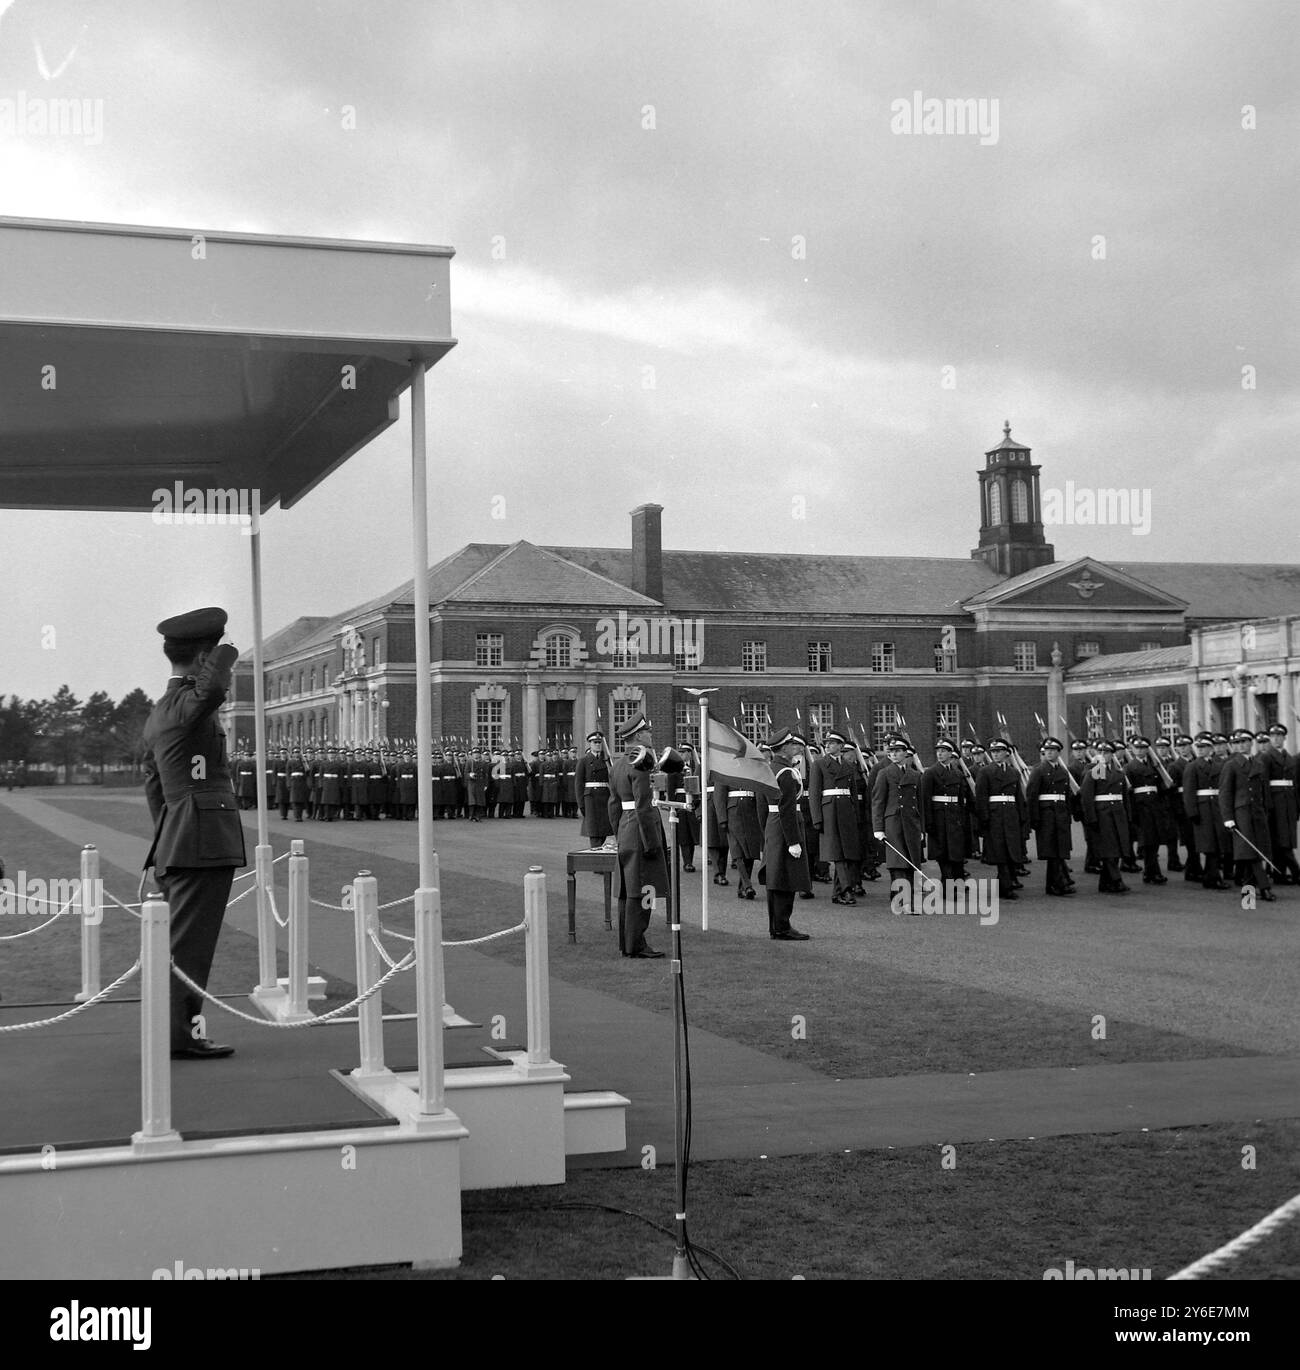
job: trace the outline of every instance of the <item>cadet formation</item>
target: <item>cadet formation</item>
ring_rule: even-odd
[[[916,893],[935,879],[926,864],[934,863],[944,887],[995,871],[999,900],[1017,901],[1031,878],[1031,858],[1042,864],[1044,895],[1068,899],[1081,891],[1073,870],[1096,877],[1098,895],[1127,895],[1126,874],[1162,887],[1173,873],[1209,892],[1251,889],[1260,901],[1273,901],[1275,885],[1300,884],[1295,852],[1300,785],[1297,758],[1286,751],[1287,728],[1149,738],[1071,740],[1043,736],[1032,764],[1006,735],[981,742],[941,737],[929,766],[904,734],[887,737],[878,752],[837,731],[813,743],[787,727],[762,744],[779,796],[718,781],[698,790],[699,759],[693,748],[655,750],[652,726],[641,715],[618,732],[623,752],[611,757],[601,732],[591,732],[580,755],[574,748],[543,748],[528,758],[517,748],[437,746],[432,764],[434,818],[442,820],[574,819],[591,847],[618,851],[620,864],[620,947],[626,957],[659,958],[644,940],[650,917],[643,892],[653,885],[656,903],[667,898],[666,847],[660,801],[673,800],[682,870],[693,873],[701,837],[700,804],[709,804],[708,850],[703,855],[715,886],[734,887],[737,900],[754,901],[763,888],[774,940],[808,940],[789,921],[795,898],[814,899],[814,885],[827,885],[832,905],[854,908],[885,874],[894,912],[916,912]],[[267,765],[267,797],[285,821],[411,821],[417,814],[415,750],[330,748],[278,752]],[[238,802],[247,809],[256,803],[256,761],[241,750],[233,764]],[[650,775],[670,773],[673,789],[651,794]],[[1076,851],[1075,822],[1082,826],[1083,851]]]

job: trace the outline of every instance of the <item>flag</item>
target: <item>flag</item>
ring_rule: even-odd
[[[773,771],[759,750],[741,734],[710,714],[707,720],[708,773],[711,779],[725,781],[734,787],[760,791],[775,799],[779,799],[780,792]]]

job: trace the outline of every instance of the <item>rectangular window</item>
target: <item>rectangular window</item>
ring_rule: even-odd
[[[809,641],[808,646],[808,671],[814,673],[828,673],[831,669],[831,644],[826,641]]]
[[[769,708],[766,703],[758,704],[747,703],[742,706],[741,731],[750,741],[755,743],[766,741],[770,733],[770,723]]]
[[[1033,671],[1037,669],[1036,648],[1036,641],[1017,641],[1014,645],[1014,669],[1019,672]]]
[[[1102,708],[1097,705],[1090,705],[1086,707],[1085,715],[1087,736],[1090,741],[1102,737]]]
[[[936,732],[938,736],[946,736],[955,743],[959,741],[960,735],[960,709],[958,703],[938,703],[936,707]]]
[[[675,649],[673,653],[673,671],[698,671],[700,667],[701,648],[699,642],[688,642],[680,649]]]
[[[699,706],[689,701],[675,703],[675,724],[674,745],[679,749],[690,746],[699,748]]]
[[[825,734],[834,728],[834,706],[830,703],[817,703],[809,705],[808,716],[809,741],[820,743]]]
[[[762,672],[767,670],[767,645],[765,640],[750,640],[742,642],[742,670],[748,672]]]
[[[611,653],[610,664],[614,669],[636,669],[639,665],[639,645],[633,642],[626,642],[620,650],[616,650]]]
[[[957,664],[955,649],[945,649],[940,645],[936,645],[934,649],[934,668],[936,673],[946,674],[955,673]]]
[[[1140,707],[1136,704],[1129,703],[1122,706],[1122,737],[1125,741],[1131,736],[1139,733],[1141,728],[1140,715]]]
[[[1096,640],[1077,640],[1075,646],[1075,660],[1081,660],[1100,655],[1101,651],[1100,642]]]
[[[571,665],[571,640],[568,636],[560,634],[552,634],[544,640],[544,657],[546,667],[568,669]]]
[[[611,712],[613,727],[613,735],[612,748],[617,752],[626,751],[629,743],[619,740],[618,734],[624,726],[632,720],[642,707],[638,700],[613,700],[611,704]]]
[[[498,748],[502,742],[503,720],[503,700],[483,700],[475,700],[475,745]]]
[[[1160,704],[1157,711],[1159,728],[1159,733],[1171,742],[1180,733],[1178,704],[1174,701],[1167,701]]]
[[[503,634],[480,633],[475,636],[475,665],[479,667],[498,668],[503,665]]]
[[[895,671],[895,647],[893,642],[873,642],[871,652],[871,670],[876,673],[886,673]]]
[[[895,703],[877,703],[872,705],[872,742],[876,750],[880,750],[887,736],[899,730],[899,706]]]
[[[1147,640],[1140,642],[1138,650],[1143,651],[1152,651],[1161,649],[1161,643],[1153,640]]]

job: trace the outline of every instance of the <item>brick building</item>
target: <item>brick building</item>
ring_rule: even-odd
[[[690,689],[712,688],[711,709],[756,739],[798,716],[811,733],[835,726],[873,742],[902,725],[928,756],[938,731],[986,738],[996,731],[999,712],[1022,745],[1037,741],[1039,715],[1060,735],[1062,715],[1074,734],[1171,731],[1258,716],[1292,718],[1300,627],[1284,616],[1300,606],[1300,567],[1103,562],[1086,556],[1061,565],[1045,540],[1038,464],[1007,428],[978,473],[978,545],[964,558],[840,556],[664,550],[658,504],[633,510],[628,548],[471,543],[429,569],[434,736],[535,747],[614,728],[643,708],[662,740],[695,741],[699,714]],[[411,583],[332,617],[300,618],[267,640],[265,682],[269,741],[354,745],[413,735],[415,711],[413,600]],[[230,732],[252,741],[251,659],[237,667],[235,696],[222,710]]]

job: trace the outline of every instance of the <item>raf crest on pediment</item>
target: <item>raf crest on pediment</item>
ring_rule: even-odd
[[[1068,582],[1069,587],[1076,591],[1082,600],[1089,600],[1096,591],[1107,583],[1098,579],[1092,579],[1090,572],[1086,568],[1079,580]]]

